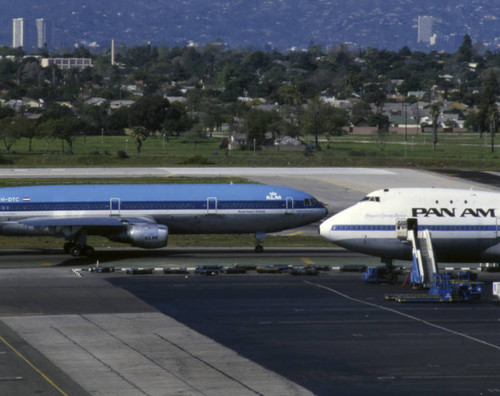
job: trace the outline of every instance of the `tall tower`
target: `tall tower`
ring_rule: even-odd
[[[41,49],[44,48],[52,48],[52,26],[51,21],[41,18],[39,19],[36,19],[37,43],[37,48]]]
[[[433,17],[429,16],[418,16],[418,38],[417,42],[419,43],[423,42],[424,43],[430,44],[431,43],[432,33],[433,21]]]
[[[13,21],[13,41],[12,47],[15,48],[21,47],[25,48],[29,48],[29,26],[28,21],[23,18],[14,18]]]

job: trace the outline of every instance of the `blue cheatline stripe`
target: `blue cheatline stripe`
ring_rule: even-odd
[[[443,231],[495,231],[500,230],[499,226],[493,225],[419,225],[417,230]],[[395,231],[395,225],[371,225],[349,224],[344,224],[342,225],[333,225],[331,229],[333,231]]]
[[[29,202],[0,204],[0,212],[24,212],[57,211],[110,210],[110,201],[82,202]],[[207,209],[207,199],[200,201],[119,201],[120,210],[203,210]],[[212,204],[219,210],[260,209],[287,209],[286,201],[226,201],[218,200]],[[303,201],[294,201],[293,209],[318,209],[323,207],[319,204],[306,206]],[[113,203],[118,210],[118,201]]]

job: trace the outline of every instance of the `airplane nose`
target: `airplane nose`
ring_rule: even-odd
[[[320,224],[318,228],[318,231],[319,235],[323,237],[328,239],[328,235],[330,220],[329,222],[329,219]]]

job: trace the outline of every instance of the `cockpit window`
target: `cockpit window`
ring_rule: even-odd
[[[314,206],[318,201],[315,199],[306,198],[305,200],[304,198],[304,206]]]
[[[380,197],[376,196],[366,196],[360,201],[367,201],[376,202],[380,202]]]

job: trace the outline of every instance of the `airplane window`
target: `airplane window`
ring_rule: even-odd
[[[372,196],[372,197],[367,196],[365,197],[361,200],[361,202],[363,201],[380,202],[380,197],[376,196]]]

